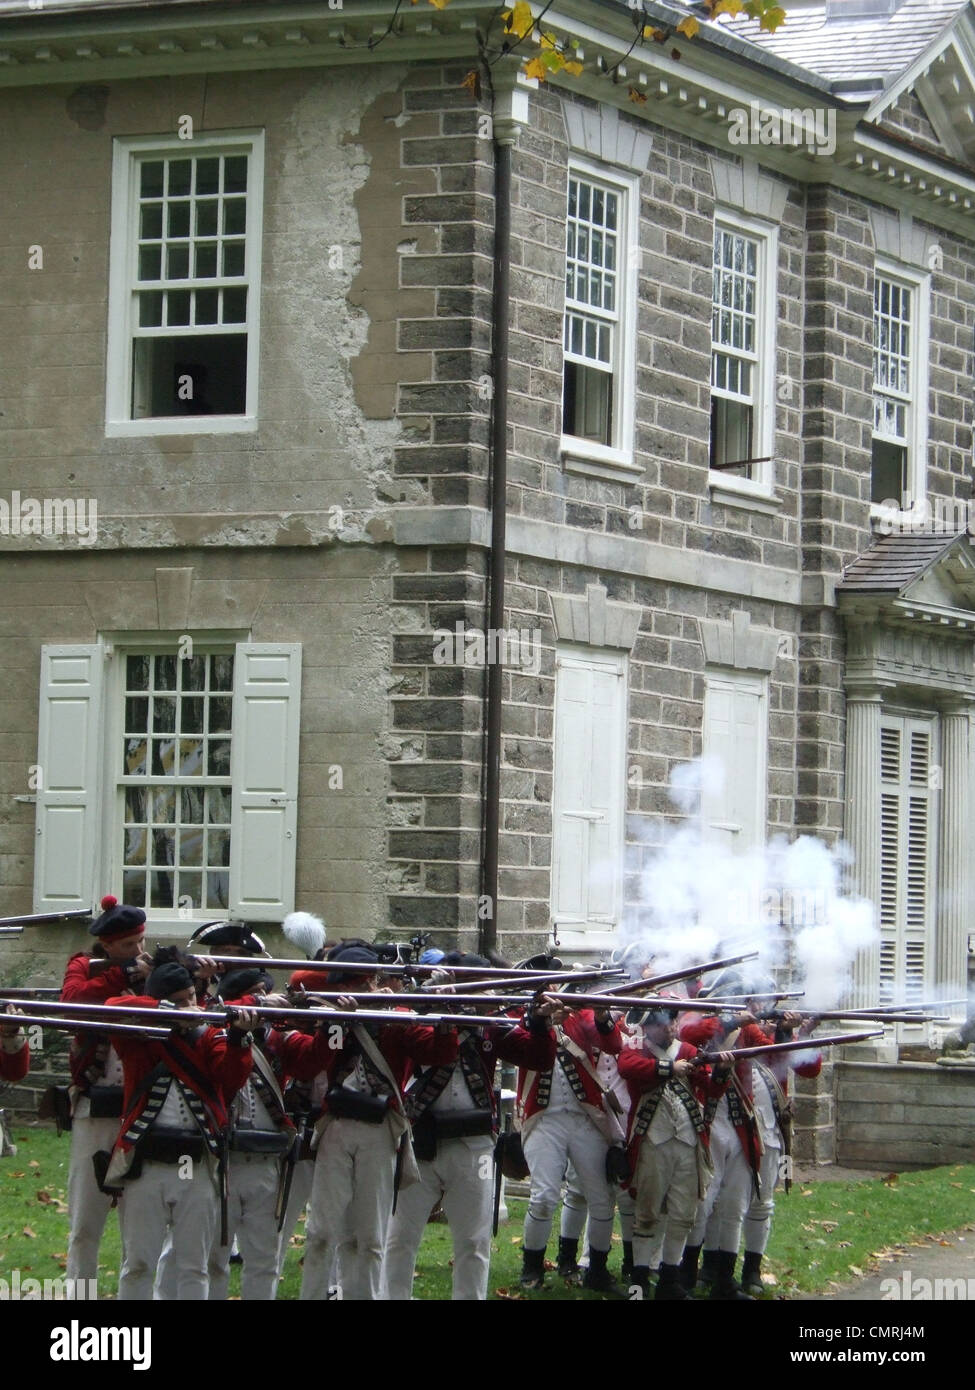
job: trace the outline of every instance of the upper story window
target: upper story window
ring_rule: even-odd
[[[568,181],[562,430],[564,454],[606,467],[634,467],[632,456],[634,397],[635,273],[636,233],[633,221],[637,210],[634,182],[573,166]]]
[[[736,478],[771,487],[774,426],[775,323],[774,314],[775,230],[742,221],[721,220],[715,223],[713,273],[710,468],[721,482]]]
[[[910,275],[903,267],[895,273],[879,266],[875,276],[873,336],[874,413],[871,488],[871,501],[909,511],[917,498],[923,498],[926,490],[927,394],[927,369],[928,276],[920,274]]]
[[[253,428],[256,416],[262,177],[262,135],[208,137],[193,143],[140,138],[115,141],[107,399],[108,434],[207,433]]]

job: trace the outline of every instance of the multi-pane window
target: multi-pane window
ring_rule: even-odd
[[[110,424],[166,421],[181,429],[240,428],[243,417],[254,415],[258,294],[261,167],[259,139],[225,138],[199,148],[161,147],[158,142],[117,141],[108,394]]]
[[[622,193],[574,173],[569,177],[567,221],[566,296],[564,335],[563,433],[606,446],[616,445],[614,420],[617,412],[616,394],[619,388],[621,307],[620,280],[622,221]]]
[[[909,488],[908,471],[913,410],[912,397],[913,310],[914,292],[911,287],[878,273],[875,278],[874,311],[874,413],[872,475],[872,502],[895,501],[900,506],[910,505],[905,501]]]
[[[760,356],[761,346],[761,280],[764,259],[762,241],[718,224],[715,229],[713,274],[710,468],[741,477],[752,478],[756,459],[757,419],[762,389]]]
[[[128,655],[125,660],[124,721],[120,794],[122,805],[122,878],[124,901],[150,909],[228,909],[231,842],[231,735],[233,711],[234,657],[231,653],[187,656],[153,653]]]

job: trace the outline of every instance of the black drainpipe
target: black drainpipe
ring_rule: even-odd
[[[498,633],[504,626],[505,599],[508,357],[509,347],[511,195],[511,144],[495,141],[495,226],[493,278],[493,409],[491,455],[491,545],[489,563],[489,590],[488,627]],[[486,716],[485,720],[483,844],[479,930],[479,952],[496,949],[500,812],[500,775],[503,665],[498,661],[486,663]]]

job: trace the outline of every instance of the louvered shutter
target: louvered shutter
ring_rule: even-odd
[[[294,907],[301,647],[297,644],[240,644],[235,649],[233,732],[231,768],[232,781],[230,914],[252,921],[278,921]]]
[[[925,997],[932,927],[933,873],[932,835],[934,822],[933,792],[929,783],[933,754],[933,721],[887,715],[881,727],[881,895],[880,1002],[908,1003],[921,1001]],[[908,1038],[919,1035],[919,1028],[902,1026],[900,1034]]]
[[[41,782],[37,789],[34,890],[35,913],[90,909],[94,902],[99,813],[98,798],[103,740],[102,718],[105,647],[95,645],[49,646],[42,648],[38,754]]]

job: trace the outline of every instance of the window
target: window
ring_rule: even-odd
[[[564,454],[604,464],[635,468],[632,458],[634,369],[632,342],[635,330],[635,277],[630,268],[631,250],[638,243],[634,224],[638,203],[633,185],[574,167],[569,172],[566,238],[566,295],[563,344],[564,352],[562,425]]]
[[[766,769],[767,765],[767,680],[763,677],[730,673],[724,674],[713,673],[706,676],[703,730],[703,757],[721,766],[722,777],[705,776],[702,800],[702,818],[705,837],[729,846],[735,852],[744,851],[765,843],[767,807]]]
[[[205,909],[209,913],[228,910],[231,837],[230,779],[233,689],[233,652],[180,658],[172,654],[131,654],[125,657],[122,769],[118,784],[118,810],[121,816],[123,901],[147,908]]]
[[[612,945],[619,920],[622,891],[621,873],[625,784],[626,698],[626,657],[620,654],[558,648],[556,673],[553,823],[552,920],[562,945],[597,947]]]
[[[89,907],[109,886],[124,901],[144,907],[154,923],[193,922],[228,913],[251,920],[277,920],[293,906],[294,887],[300,646],[217,641],[207,651],[201,639],[190,652],[164,641],[43,649],[38,764],[44,768],[44,786],[38,792],[35,876],[35,911]]]
[[[924,497],[926,489],[926,439],[928,276],[895,274],[879,267],[875,276],[874,309],[874,415],[871,490],[871,502],[910,511],[914,501]]]
[[[881,796],[880,1003],[922,1002],[927,993],[928,943],[933,926],[933,838],[935,827],[933,778],[931,772],[936,761],[934,745],[935,725],[933,719],[885,715],[881,725]],[[911,1026],[907,1036],[918,1031]]]
[[[774,308],[775,230],[747,222],[717,220],[715,224],[713,270],[710,468],[721,483],[735,478],[770,488],[772,475],[771,456],[774,444],[774,397],[775,331]]]
[[[252,428],[256,412],[262,172],[262,136],[256,134],[179,144],[143,139],[115,141],[107,399],[108,434],[214,432]]]

